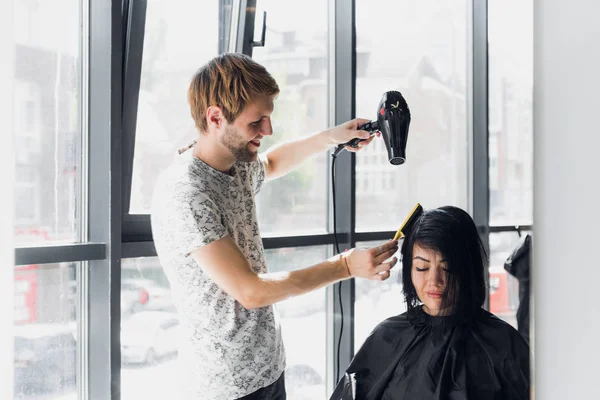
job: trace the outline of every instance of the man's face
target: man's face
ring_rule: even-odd
[[[246,107],[233,123],[226,125],[220,137],[221,143],[231,151],[237,161],[244,162],[250,162],[256,160],[262,137],[272,135],[272,127],[270,118],[274,107],[272,98],[260,98],[246,106]]]

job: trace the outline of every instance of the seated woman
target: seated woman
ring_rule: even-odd
[[[423,212],[409,229],[401,246],[403,291],[407,305],[407,312],[383,321],[372,332],[354,358],[330,400],[455,399],[529,399],[530,382],[529,375],[529,346],[514,328],[482,308],[486,295],[484,272],[487,265],[487,256],[472,218],[464,211],[455,207],[448,206]]]

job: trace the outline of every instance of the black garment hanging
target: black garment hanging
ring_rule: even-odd
[[[344,376],[338,384],[330,400],[404,400],[408,399],[447,400],[485,399],[490,400],[529,400],[529,346],[513,327],[483,309],[470,322],[459,324],[450,322],[449,317],[432,317],[417,307],[416,316],[409,318],[406,313],[388,319],[379,324],[367,339],[352,361]]]
[[[517,311],[517,320],[518,330],[529,344],[530,306],[530,276],[531,254],[531,247],[532,239],[530,234],[521,237],[521,238],[512,253],[507,259],[504,264],[504,269],[518,280],[519,284],[519,305]]]

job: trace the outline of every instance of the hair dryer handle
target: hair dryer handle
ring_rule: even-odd
[[[377,121],[370,121],[365,124],[358,127],[357,130],[359,130],[368,131],[372,137],[375,133],[375,132],[379,130],[378,123]],[[368,139],[355,138],[340,146],[349,146],[355,148],[357,148],[359,142],[367,140]]]
[[[357,148],[359,143],[368,139],[355,138],[347,142],[339,145],[338,145],[336,149],[333,154],[333,156],[337,156],[346,146]],[[357,130],[361,130],[368,131],[372,137],[379,129],[378,121],[370,121],[358,127]]]

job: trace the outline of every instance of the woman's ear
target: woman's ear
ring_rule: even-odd
[[[221,108],[217,106],[211,106],[207,109],[206,114],[206,118],[208,127],[213,126],[217,128],[221,127],[224,120],[224,117]]]

